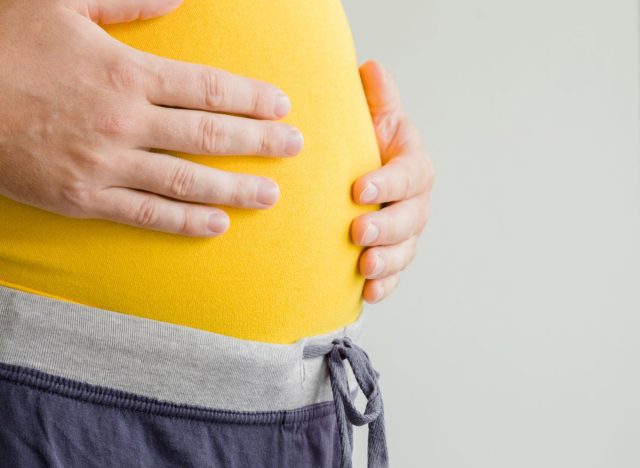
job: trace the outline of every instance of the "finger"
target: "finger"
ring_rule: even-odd
[[[375,303],[379,302],[390,294],[397,286],[400,280],[400,273],[395,274],[382,279],[366,280],[363,289],[363,296],[366,302],[371,303]]]
[[[418,236],[416,235],[396,245],[372,247],[365,249],[360,258],[359,263],[359,268],[362,275],[369,279],[377,279],[386,277],[404,270],[413,260],[416,254]]]
[[[365,246],[396,244],[406,240],[415,235],[420,233],[427,221],[428,215],[428,194],[394,203],[381,209],[360,216],[352,222],[351,231],[352,240],[358,245]]]
[[[391,73],[384,68],[378,61],[370,60],[364,63],[359,69],[361,79],[366,96],[371,115],[375,117],[384,114],[396,114],[398,117],[403,114],[399,93],[395,80]]]
[[[170,155],[141,151],[132,151],[124,155],[117,169],[116,180],[119,186],[137,189],[184,201],[233,206],[243,208],[269,208],[278,200],[280,193],[276,183],[265,177],[223,171]]]
[[[272,84],[259,80],[234,74],[227,71],[203,65],[183,62],[138,51],[143,72],[147,99],[154,104],[176,107],[230,113],[265,119],[278,119],[287,115],[291,107],[290,99],[282,90]]]
[[[120,23],[146,19],[164,15],[176,9],[184,0],[74,0],[74,5],[78,11],[97,23],[105,24]]]
[[[421,143],[419,133],[413,124],[407,120],[402,109],[398,89],[392,76],[378,62],[368,61],[360,67],[360,72],[375,130],[377,140],[383,164],[393,157],[403,152],[411,152],[418,150]]]
[[[145,128],[141,133],[139,144],[143,146],[200,155],[247,155],[270,156],[294,156],[301,151],[303,144],[303,137],[298,129],[288,124],[192,110],[167,108],[155,105]]]
[[[433,169],[426,155],[421,153],[408,154],[396,157],[383,166],[367,173],[355,182],[353,188],[353,199],[362,204],[385,203],[403,200],[416,196],[431,189],[433,182]]]
[[[113,221],[141,228],[196,237],[211,237],[223,234],[229,227],[229,218],[222,210],[212,207],[175,201],[157,195],[121,187],[110,187],[98,191],[95,196],[96,208],[93,213],[94,217]]]

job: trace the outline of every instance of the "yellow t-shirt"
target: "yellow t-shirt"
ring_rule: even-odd
[[[215,168],[270,177],[280,185],[281,197],[272,208],[264,210],[223,207],[232,221],[228,232],[216,238],[193,238],[140,229],[107,221],[67,218],[0,197],[0,284],[60,299],[247,339],[286,344],[305,336],[327,332],[355,321],[364,303],[361,296],[364,279],[358,272],[358,259],[362,249],[350,241],[350,223],[356,216],[381,207],[356,205],[351,196],[352,183],[363,174],[380,166],[380,157],[358,70],[353,40],[340,0],[187,0],[177,10],[161,18],[105,27],[108,33],[131,46],[165,57],[205,64],[273,83],[285,91],[292,100],[292,112],[282,120],[298,127],[305,137],[305,148],[293,158],[266,158],[255,156],[176,155]]]

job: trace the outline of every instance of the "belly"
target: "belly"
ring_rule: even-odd
[[[289,343],[308,335],[328,332],[355,320],[363,305],[361,294],[364,281],[357,268],[361,248],[350,242],[350,223],[355,217],[380,206],[358,206],[351,199],[351,185],[361,175],[381,165],[376,141],[358,71],[354,45],[340,0],[187,0],[178,10],[162,18],[106,27],[108,33],[129,45],[158,55],[219,67],[235,73],[270,81],[284,90],[292,100],[292,112],[283,120],[300,128],[305,137],[305,149],[297,156],[289,159],[233,156],[172,155],[224,170],[262,175],[276,180],[282,193],[277,205],[264,211],[220,207],[228,213],[232,224],[226,233],[218,238],[196,239],[150,231],[106,221],[70,219],[0,197],[0,284],[60,299],[256,341]]]

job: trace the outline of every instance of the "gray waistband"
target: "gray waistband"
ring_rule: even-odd
[[[292,344],[276,344],[244,340],[209,332],[59,300],[0,286],[0,362],[30,367],[49,373],[97,385],[101,385],[171,402],[240,411],[263,411],[292,409],[333,399],[327,366],[322,356],[303,360],[303,347],[312,344],[325,344],[336,338],[349,337],[356,343],[360,342],[365,315],[364,307],[356,321],[331,333],[304,338]],[[346,366],[350,388],[355,389],[357,385],[350,367]]]

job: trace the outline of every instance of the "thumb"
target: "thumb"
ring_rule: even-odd
[[[104,24],[121,23],[151,18],[164,15],[176,9],[184,0],[74,0],[78,11],[88,17],[94,22]]]
[[[360,73],[374,127],[383,163],[407,150],[409,144],[418,141],[415,137],[415,132],[405,117],[396,83],[392,75],[377,62],[369,60],[360,67]]]
[[[386,115],[393,117],[398,118],[402,115],[402,111],[399,94],[394,78],[381,64],[373,60],[368,60],[359,69],[361,78],[371,115],[375,117]]]

